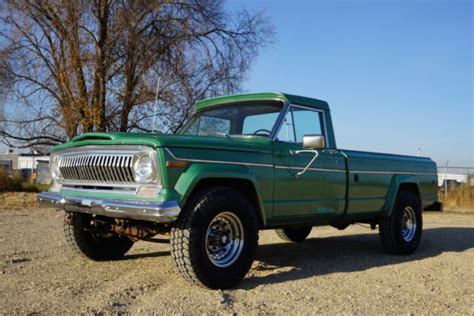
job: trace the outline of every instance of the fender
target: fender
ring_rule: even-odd
[[[386,197],[385,203],[382,209],[381,216],[384,217],[390,216],[391,214],[401,185],[406,184],[410,184],[416,186],[418,195],[420,199],[421,204],[422,204],[420,191],[419,180],[416,175],[406,174],[397,174],[392,177]]]
[[[216,179],[220,178],[231,179],[238,179],[250,181],[256,193],[259,206],[258,214],[264,225],[266,225],[266,217],[261,195],[258,187],[256,178],[255,177],[247,166],[239,165],[226,165],[218,164],[220,165],[205,163],[194,163],[184,172],[183,172],[176,183],[174,188],[180,196],[180,205],[183,206],[200,181],[206,179]]]

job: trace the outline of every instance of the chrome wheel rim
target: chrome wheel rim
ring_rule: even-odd
[[[408,242],[412,240],[416,232],[417,224],[416,219],[416,215],[414,209],[411,207],[406,207],[403,211],[402,217],[401,234],[403,239]]]
[[[223,212],[214,217],[214,218],[209,225],[207,230],[205,243],[207,255],[209,259],[215,266],[223,268],[223,267],[227,267],[234,263],[240,255],[244,244],[244,233],[243,226],[239,218],[234,214],[230,212]]]

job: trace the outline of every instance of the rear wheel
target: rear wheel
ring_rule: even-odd
[[[286,241],[297,242],[301,242],[305,240],[309,235],[311,233],[312,227],[313,226],[288,226],[281,229],[279,229],[275,230],[276,234],[282,239]]]
[[[121,236],[112,232],[96,232],[91,224],[91,216],[86,214],[75,214],[73,215],[66,213],[64,223],[64,232],[66,241],[69,246],[74,252],[87,258],[97,261],[115,260],[119,259],[133,246],[134,242],[125,236]]]
[[[393,254],[406,255],[413,253],[418,246],[421,239],[422,231],[422,217],[421,204],[417,195],[411,192],[403,191],[398,194],[391,216],[381,219],[379,225],[379,234],[381,242],[386,251]]]
[[[185,279],[199,285],[215,289],[228,289],[240,281],[250,269],[256,253],[258,242],[258,223],[255,209],[252,204],[241,192],[228,188],[218,187],[201,190],[192,196],[183,209],[176,224],[172,229],[171,236],[172,256],[179,272]]]

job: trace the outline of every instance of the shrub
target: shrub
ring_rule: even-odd
[[[3,169],[0,169],[0,192],[14,192],[21,191],[23,188],[23,181],[20,176],[14,175],[10,175],[6,173]]]
[[[49,185],[41,184],[37,184],[31,181],[31,179],[23,179],[18,175],[11,175],[7,173],[2,169],[0,169],[0,192],[37,192],[46,191],[49,189]]]

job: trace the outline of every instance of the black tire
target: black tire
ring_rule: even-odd
[[[403,191],[398,194],[391,216],[380,219],[379,226],[379,234],[382,245],[387,252],[398,255],[408,255],[413,253],[418,246],[422,235],[422,217],[421,204],[417,195],[408,191]],[[410,224],[410,218],[414,218],[414,225],[412,225],[413,221],[412,219]]]
[[[276,229],[275,231],[278,236],[282,239],[286,241],[290,241],[296,243],[304,241],[309,235],[311,233],[312,227],[313,226],[288,226],[281,229]]]
[[[258,221],[255,208],[245,195],[233,189],[222,187],[203,189],[192,195],[184,207],[176,223],[171,232],[171,243],[172,249],[171,253],[178,271],[187,280],[201,286],[216,289],[226,289],[232,287],[245,277],[251,266],[256,254],[258,243]],[[217,265],[219,259],[210,257],[217,256],[217,252],[212,254],[215,245],[225,248],[227,240],[231,240],[233,235],[229,233],[230,229],[225,232],[219,225],[226,226],[220,221],[223,217],[239,223],[244,238],[235,238],[235,243],[242,246],[231,257],[232,252],[223,255],[224,260],[229,257],[228,265]],[[212,233],[216,231],[221,234],[217,237]],[[224,241],[223,236],[227,236]],[[239,240],[244,241],[239,244]]]
[[[114,233],[111,233],[106,236],[101,236],[92,232],[89,230],[91,217],[86,214],[76,214],[71,224],[68,224],[69,220],[65,221],[68,215],[66,214],[64,225],[64,232],[66,241],[69,246],[75,253],[92,260],[97,261],[115,260],[119,259],[133,246],[134,242],[125,236],[120,236]]]

